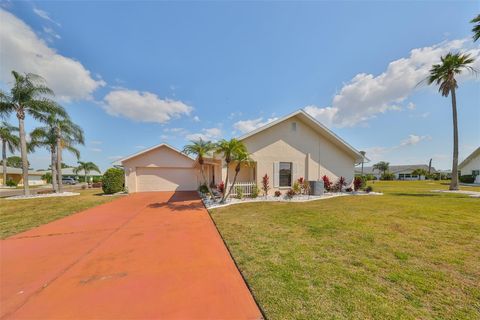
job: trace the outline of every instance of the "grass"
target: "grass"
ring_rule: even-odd
[[[305,203],[260,203],[236,205],[212,210],[212,215],[238,266],[268,319],[480,319],[480,199],[456,194],[431,193],[430,190],[449,188],[437,182],[421,181],[395,182],[375,182],[373,190],[385,192],[384,196],[342,197]]]
[[[117,197],[103,197],[99,195],[102,194],[101,189],[90,189],[88,190],[78,190],[80,196],[49,198],[32,199],[24,200],[10,200],[0,199],[0,237],[3,239],[7,237],[52,221],[89,208],[115,199]]]

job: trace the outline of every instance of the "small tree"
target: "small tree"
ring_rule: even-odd
[[[270,189],[269,180],[269,178],[267,174],[265,174],[262,178],[262,190],[264,194],[265,197],[267,197],[269,189]]]
[[[328,177],[329,176],[324,175],[322,178],[322,179],[324,183],[324,187],[327,192],[331,191],[332,185],[332,183]]]
[[[373,170],[377,170],[382,172],[384,175],[389,169],[389,162],[381,161],[373,165]]]
[[[425,169],[419,168],[415,169],[412,173],[412,175],[414,175],[418,176],[418,180],[422,179],[421,178],[421,176],[427,177],[428,173]]]

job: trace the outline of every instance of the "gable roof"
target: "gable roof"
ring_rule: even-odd
[[[369,160],[360,153],[360,152],[345,141],[309,114],[302,109],[296,111],[276,120],[269,123],[245,134],[239,137],[238,140],[243,140],[265,130],[282,122],[290,118],[297,116],[306,122],[310,124],[322,134],[334,140],[341,147],[355,156],[355,160],[359,161],[363,159]]]
[[[474,158],[477,156],[480,156],[480,147],[477,148],[477,149],[473,151],[470,155],[461,162],[458,167],[460,169],[464,166]]]
[[[396,173],[404,171],[413,171],[416,169],[423,169],[427,171],[428,171],[428,165],[424,164],[417,164],[415,165],[390,165],[388,171],[391,173]],[[363,171],[365,175],[366,174],[382,173],[377,170],[374,170],[372,166],[368,166],[370,167],[364,167]],[[360,173],[362,168],[356,167],[355,170],[356,173]],[[431,167],[431,172],[434,173],[438,171],[433,167]]]
[[[166,143],[163,143],[156,145],[138,152],[129,156],[126,157],[112,162],[113,164],[122,163],[128,160],[146,153],[162,147],[166,147],[184,156],[193,161],[195,161],[195,159],[174,147]]]
[[[6,173],[9,174],[23,174],[23,172],[22,168],[18,168],[7,166],[6,169]],[[30,169],[28,171],[29,176],[30,175],[43,175],[44,173],[40,171],[37,171]],[[3,166],[0,166],[0,173],[3,173]]]

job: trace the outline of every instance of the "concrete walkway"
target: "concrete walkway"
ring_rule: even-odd
[[[7,319],[35,318],[40,319],[192,319],[262,319],[260,312],[208,214],[195,193],[183,192],[174,193],[157,192],[134,194],[62,219],[14,236],[0,242],[1,265],[0,318]]]

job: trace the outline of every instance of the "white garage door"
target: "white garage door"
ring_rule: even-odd
[[[137,192],[156,191],[192,191],[198,189],[196,170],[191,168],[145,168],[141,167],[136,169],[137,183]]]

